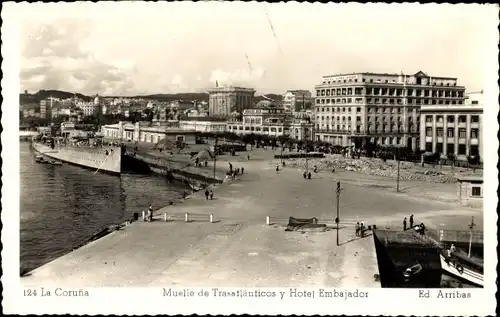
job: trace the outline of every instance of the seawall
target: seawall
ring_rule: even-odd
[[[198,190],[212,184],[219,184],[223,182],[224,173],[220,168],[216,170],[214,175],[213,167],[195,167],[190,161],[178,156],[172,158],[157,156],[147,153],[140,153],[127,151],[124,156],[124,168],[132,170],[141,173],[147,173],[152,172],[160,175],[164,175],[172,180],[176,180],[181,181],[189,185],[194,190]]]

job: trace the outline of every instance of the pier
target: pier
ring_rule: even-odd
[[[214,200],[206,200],[203,191],[194,193],[182,201],[156,210],[153,222],[136,221],[104,237],[63,256],[21,277],[22,286],[50,285],[67,286],[218,286],[277,287],[298,286],[325,287],[380,287],[379,273],[375,241],[369,230],[364,238],[355,237],[354,225],[358,220],[381,228],[390,223],[395,231],[399,230],[403,217],[414,213],[416,222],[423,221],[427,227],[436,229],[451,216],[454,220],[450,225],[461,226],[474,210],[458,210],[456,204],[413,197],[383,188],[367,188],[349,180],[352,174],[347,172],[329,173],[325,172],[314,174],[311,180],[303,179],[301,170],[285,168],[276,173],[275,168],[279,161],[265,151],[256,150],[250,153],[252,159],[248,160],[246,153],[235,157],[223,156],[217,158],[217,166],[227,169],[230,161],[234,168],[244,167],[245,173],[232,182],[210,186],[214,194]],[[284,220],[289,217],[304,218],[317,218],[324,221],[327,227],[324,232],[286,231]],[[336,228],[330,221],[335,218],[335,181],[341,181],[339,246],[336,242]]]

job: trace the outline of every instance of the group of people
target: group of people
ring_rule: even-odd
[[[210,191],[207,187],[205,190],[205,196],[207,201],[210,197],[210,200],[213,200],[213,192],[210,188]]]
[[[304,179],[308,179],[310,180],[312,175],[311,172],[308,172],[304,171],[303,176]]]
[[[198,156],[195,160],[195,166],[198,167],[202,166],[202,164],[199,159]],[[208,165],[208,160],[204,160],[203,163],[203,164],[206,168]]]
[[[365,226],[363,221],[359,222],[357,222],[355,226],[356,236],[357,237],[363,237],[364,235],[365,230]]]
[[[405,217],[403,221],[403,231],[405,231],[409,229],[415,228],[416,231],[421,235],[425,235],[426,226],[422,223],[419,223],[421,224],[414,227],[414,215],[412,214],[409,219],[409,227],[407,227],[407,218]]]
[[[233,168],[233,166],[230,162],[229,164],[229,171],[225,173],[227,177],[231,177],[232,180],[234,180],[238,175],[243,174],[244,174],[244,169],[243,167],[239,168]]]

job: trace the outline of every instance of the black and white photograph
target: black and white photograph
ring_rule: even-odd
[[[21,314],[206,314],[487,315],[493,314],[496,306],[498,138],[498,5],[460,4],[390,4],[204,1],[200,2],[126,2],[6,3],[2,10],[2,242],[4,305],[6,312]]]

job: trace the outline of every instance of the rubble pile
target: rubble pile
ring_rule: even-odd
[[[307,163],[305,159],[297,159],[287,160],[287,166],[305,169],[306,165],[312,170],[316,165],[319,170],[330,171],[334,168],[338,170],[352,171],[364,173],[370,175],[388,177],[393,178],[397,178],[397,162],[393,161],[383,162],[382,160],[373,158],[364,158],[356,159],[346,158],[339,155],[337,156],[331,156],[321,159],[309,159]],[[472,174],[472,171],[464,171],[457,168],[453,170],[446,168],[441,171],[431,168],[427,169],[413,163],[401,161],[400,164],[400,180],[413,180],[440,183],[453,183],[457,181],[457,177]]]

